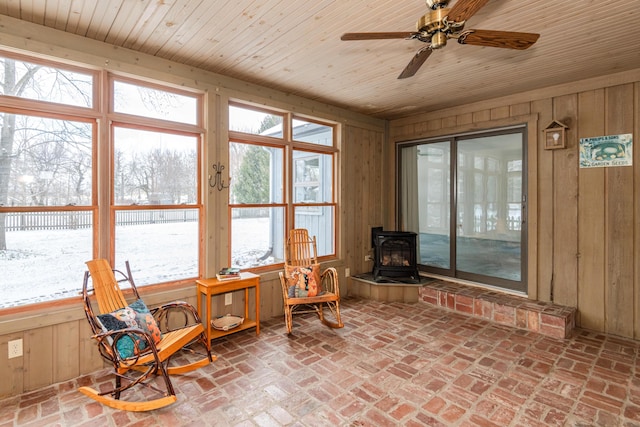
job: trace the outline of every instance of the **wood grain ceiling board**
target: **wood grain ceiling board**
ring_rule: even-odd
[[[640,68],[640,30],[637,0],[623,0],[604,2],[589,0],[492,0],[467,22],[466,28],[532,32],[541,34],[537,44],[525,51],[461,45],[452,40],[442,49],[433,53],[415,76],[400,81],[396,78],[424,43],[414,40],[341,41],[339,36],[347,32],[413,31],[418,18],[428,12],[423,0],[316,0],[135,0],[0,0],[0,14],[31,22],[261,85],[346,108],[376,117],[390,119],[600,76]]]

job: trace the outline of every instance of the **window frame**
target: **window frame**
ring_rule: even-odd
[[[109,259],[113,266],[116,256],[116,220],[118,212],[127,211],[142,211],[188,209],[196,209],[198,213],[198,229],[199,237],[204,235],[205,231],[202,172],[204,145],[202,134],[206,131],[202,128],[203,116],[204,94],[180,90],[171,87],[114,74],[108,72],[109,95],[106,100],[108,104],[108,111],[107,116],[110,120],[109,133],[109,189],[107,189],[109,196]],[[142,205],[134,204],[130,205],[116,204],[114,187],[115,181],[115,128],[122,128],[193,137],[197,139],[196,160],[196,202],[189,204],[148,204]],[[114,106],[115,83],[117,81],[185,96],[195,97],[197,103],[196,124],[190,124],[124,113],[114,112]],[[205,262],[204,255],[204,239],[198,238],[198,246],[197,275],[167,282],[161,282],[142,286],[149,287],[166,283],[188,283],[203,275]]]
[[[91,92],[92,100],[92,107],[73,105],[10,95],[0,94],[0,111],[3,113],[58,120],[88,123],[91,127],[91,168],[92,172],[91,193],[91,199],[89,203],[84,205],[18,206],[6,206],[0,205],[0,213],[41,212],[90,212],[92,217],[92,228],[90,232],[92,244],[88,251],[95,253],[96,243],[98,239],[97,215],[98,207],[97,182],[97,167],[96,158],[98,151],[98,137],[100,125],[99,114],[99,101],[100,75],[99,71],[89,68],[84,68],[63,63],[10,52],[0,49],[0,57],[45,66],[61,70],[85,74],[91,76],[92,84]],[[1,314],[27,311],[32,307],[52,307],[69,298],[69,297],[47,299],[43,301],[30,301],[0,308]]]
[[[34,99],[4,94],[0,94],[0,105],[12,108],[25,108],[29,111],[39,111],[45,113],[69,115],[87,117],[98,118],[100,107],[100,88],[101,72],[95,68],[85,67],[40,58],[0,49],[0,57],[21,61],[37,65],[41,65],[77,73],[86,74],[92,76],[93,83],[92,92],[92,107],[87,107]]]
[[[318,261],[337,259],[339,242],[338,237],[338,204],[337,200],[338,166],[339,151],[338,146],[339,123],[268,107],[263,105],[257,106],[241,100],[231,99],[227,105],[267,114],[271,114],[283,117],[281,138],[255,134],[232,130],[228,129],[228,143],[242,143],[263,146],[281,147],[284,151],[283,179],[284,197],[283,203],[251,204],[233,203],[228,199],[228,210],[229,234],[232,235],[232,213],[234,209],[266,207],[265,208],[283,207],[285,220],[284,243],[290,230],[296,227],[295,221],[296,209],[301,208],[328,208],[332,209],[332,218],[333,252],[318,257]],[[327,202],[295,202],[295,160],[293,155],[295,151],[308,153],[309,156],[317,155],[319,161],[322,155],[331,155],[331,200]],[[311,143],[293,139],[293,120],[299,120],[309,123],[315,123],[332,129],[332,146]],[[269,271],[283,268],[283,262],[261,266],[249,267],[252,271]],[[232,242],[230,237],[227,257],[230,263],[233,259],[233,251]]]
[[[187,132],[198,132],[203,133],[205,130],[203,126],[204,118],[204,94],[197,91],[193,91],[177,89],[168,84],[165,86],[159,83],[138,79],[109,72],[108,74],[108,94],[107,100],[108,115],[110,119],[117,122],[138,124],[143,126],[145,125],[158,128],[169,127],[175,130],[181,130]],[[196,123],[192,124],[176,121],[129,114],[115,111],[114,99],[115,85],[116,81],[132,85],[136,85],[154,90],[158,90],[182,96],[192,97],[196,98],[197,102]]]
[[[527,145],[528,137],[528,125],[524,123],[517,123],[510,126],[500,127],[456,134],[445,135],[403,142],[396,146],[396,190],[398,195],[396,199],[396,211],[398,215],[398,226],[405,230],[421,232],[405,223],[403,192],[403,178],[408,174],[407,167],[403,167],[403,151],[409,148],[442,143],[449,144],[449,162],[444,162],[445,167],[436,167],[449,176],[449,193],[447,198],[438,203],[450,208],[439,209],[443,212],[447,211],[449,248],[448,266],[423,264],[418,257],[418,269],[423,272],[466,280],[470,280],[485,286],[501,288],[508,291],[525,292],[528,286],[527,273],[529,264],[528,237],[527,228],[522,221],[526,216],[526,200],[529,196],[527,173],[528,163]],[[462,219],[458,216],[464,206],[464,187],[460,181],[460,171],[467,171],[473,173],[482,172],[485,190],[487,177],[496,176],[496,172],[491,170],[486,159],[479,168],[477,164],[464,164],[464,158],[460,156],[460,145],[466,142],[488,138],[498,138],[511,135],[519,135],[521,144],[520,159],[521,193],[519,225],[514,227],[511,231],[517,231],[520,239],[520,280],[516,281],[494,275],[457,270],[457,238],[463,235],[456,229]],[[490,202],[482,200],[484,210]],[[515,174],[510,172],[502,175],[509,177]]]
[[[92,241],[88,250],[95,257],[106,257],[113,264],[115,257],[115,225],[116,211],[136,208],[129,206],[116,206],[113,202],[113,190],[114,180],[113,169],[114,139],[113,126],[121,126],[196,137],[197,143],[195,181],[195,203],[173,205],[145,205],[143,209],[194,209],[198,210],[197,276],[201,277],[204,271],[205,262],[204,233],[206,225],[204,219],[204,186],[202,177],[204,161],[204,115],[205,93],[199,90],[178,88],[171,84],[126,76],[89,66],[83,66],[7,51],[0,49],[0,57],[91,76],[91,106],[81,106],[10,95],[0,94],[0,111],[4,113],[87,123],[91,125],[91,202],[83,205],[45,206],[14,206],[0,205],[0,213],[25,212],[62,212],[82,211],[91,212],[93,229],[89,232]],[[196,98],[196,124],[190,124],[113,112],[113,81],[119,81]],[[58,297],[52,294],[50,299],[43,300],[39,298],[16,303],[0,308],[0,314],[21,313],[36,309],[43,310],[77,301],[79,297]],[[168,284],[179,286],[193,282],[194,276],[171,281],[153,283],[143,286],[151,290],[160,286],[164,287]]]

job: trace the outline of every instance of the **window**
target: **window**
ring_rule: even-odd
[[[289,228],[308,228],[310,235],[317,236],[318,256],[335,256],[335,212],[336,208],[334,183],[336,148],[334,125],[297,117],[290,113],[265,110],[233,103],[229,107],[230,140],[229,144],[231,185],[229,203],[231,222],[231,262],[233,266],[244,268],[267,266],[282,263],[284,259],[284,246]]]
[[[526,159],[525,155],[526,129],[523,125],[508,128],[405,143],[398,145],[399,173],[399,211],[403,230],[418,232],[418,262],[423,271],[463,279],[520,292],[526,291],[526,229],[522,227],[524,203],[526,196]]]
[[[109,257],[115,266],[131,259],[137,280],[141,285],[181,280],[198,276],[200,271],[200,245],[202,206],[198,179],[201,150],[201,96],[111,76],[105,99],[98,96],[97,83],[100,72],[0,52],[0,229],[0,308],[77,296],[86,261],[97,256]],[[99,105],[114,107],[103,114]],[[108,135],[107,141],[98,139],[101,134]],[[110,122],[106,130],[99,127]]]
[[[13,56],[5,55],[0,57],[3,66],[0,69],[0,96],[13,96],[21,98],[80,107],[94,108],[94,103],[95,73],[68,67],[54,66],[50,64],[44,64],[30,59],[15,55]]]
[[[134,129],[115,124],[113,131],[114,149],[113,209],[115,213],[115,255],[116,265],[122,265],[127,260],[135,260],[131,267],[136,269],[136,281],[141,284],[148,284],[198,276],[199,229],[198,158],[200,139],[197,135],[181,135],[163,131]]]
[[[294,118],[292,122],[292,128],[293,138],[295,141],[308,142],[314,144],[332,147],[334,146],[333,133],[333,127],[321,123],[311,122]]]
[[[93,92],[95,75],[90,72],[80,73],[74,69],[26,61],[21,57],[0,54],[0,83],[2,103],[0,109],[0,251],[0,308],[77,295],[78,287],[76,276],[70,281],[69,271],[84,272],[84,261],[92,257],[95,195],[93,184],[95,180],[93,165],[95,149],[96,120],[87,117],[94,103]],[[59,104],[64,104],[69,113],[63,116],[58,113]],[[14,113],[15,108],[20,108],[21,114]]]
[[[134,83],[116,80],[113,82],[114,94],[114,112],[129,114],[150,118],[175,121],[194,125],[198,124],[198,98],[191,95],[185,95],[165,90],[142,86]]]
[[[248,134],[259,135],[263,134],[275,138],[283,138],[283,123],[284,117],[282,113],[262,111],[257,109],[251,109],[231,104],[229,107],[229,130]]]
[[[113,252],[116,266],[133,259],[132,267],[137,283],[144,285],[198,277],[200,270],[201,203],[199,181],[201,143],[200,130],[193,125],[191,132],[174,129],[166,120],[179,122],[181,129],[200,122],[200,98],[195,95],[146,86],[139,83],[112,78],[114,113],[128,113],[126,117],[118,116],[112,127],[112,157],[113,171],[111,195],[115,221],[112,225]]]
[[[294,155],[293,181],[294,189],[294,194],[293,198],[296,203],[305,203],[303,202],[314,203],[319,202],[321,197],[320,188],[320,156],[318,155],[296,152]]]

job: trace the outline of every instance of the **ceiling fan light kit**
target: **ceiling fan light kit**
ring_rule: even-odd
[[[400,80],[414,75],[430,55],[432,51],[444,47],[449,39],[454,39],[462,44],[523,50],[534,44],[539,39],[539,34],[507,31],[481,30],[472,29],[464,30],[464,26],[467,20],[486,4],[490,0],[458,0],[450,9],[448,5],[450,0],[425,0],[430,11],[418,19],[415,32],[349,33],[345,33],[340,39],[345,40],[404,39],[414,39],[428,44],[418,51],[398,77]]]
[[[445,7],[448,2],[448,0],[426,0],[426,3],[428,7],[435,10],[435,9]]]

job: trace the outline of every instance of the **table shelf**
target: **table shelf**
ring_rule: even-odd
[[[224,331],[213,328],[212,329],[210,334],[211,338],[209,339],[214,339],[218,338],[238,332],[258,326],[258,322],[252,319],[245,319],[243,323],[237,327],[227,330],[229,331]]]
[[[197,294],[197,310],[205,326],[205,331],[209,342],[213,339],[228,335],[255,327],[257,336],[260,331],[260,315],[259,311],[260,305],[260,291],[259,276],[255,274],[247,272],[242,272],[239,279],[221,281],[216,278],[202,279],[196,280]],[[226,331],[218,330],[212,327],[211,322],[212,318],[211,297],[235,291],[244,291],[244,321],[240,326]],[[250,317],[249,308],[249,290],[254,287],[255,301],[255,314],[251,313],[252,317]],[[206,299],[204,307],[203,308],[202,300],[203,295]]]

